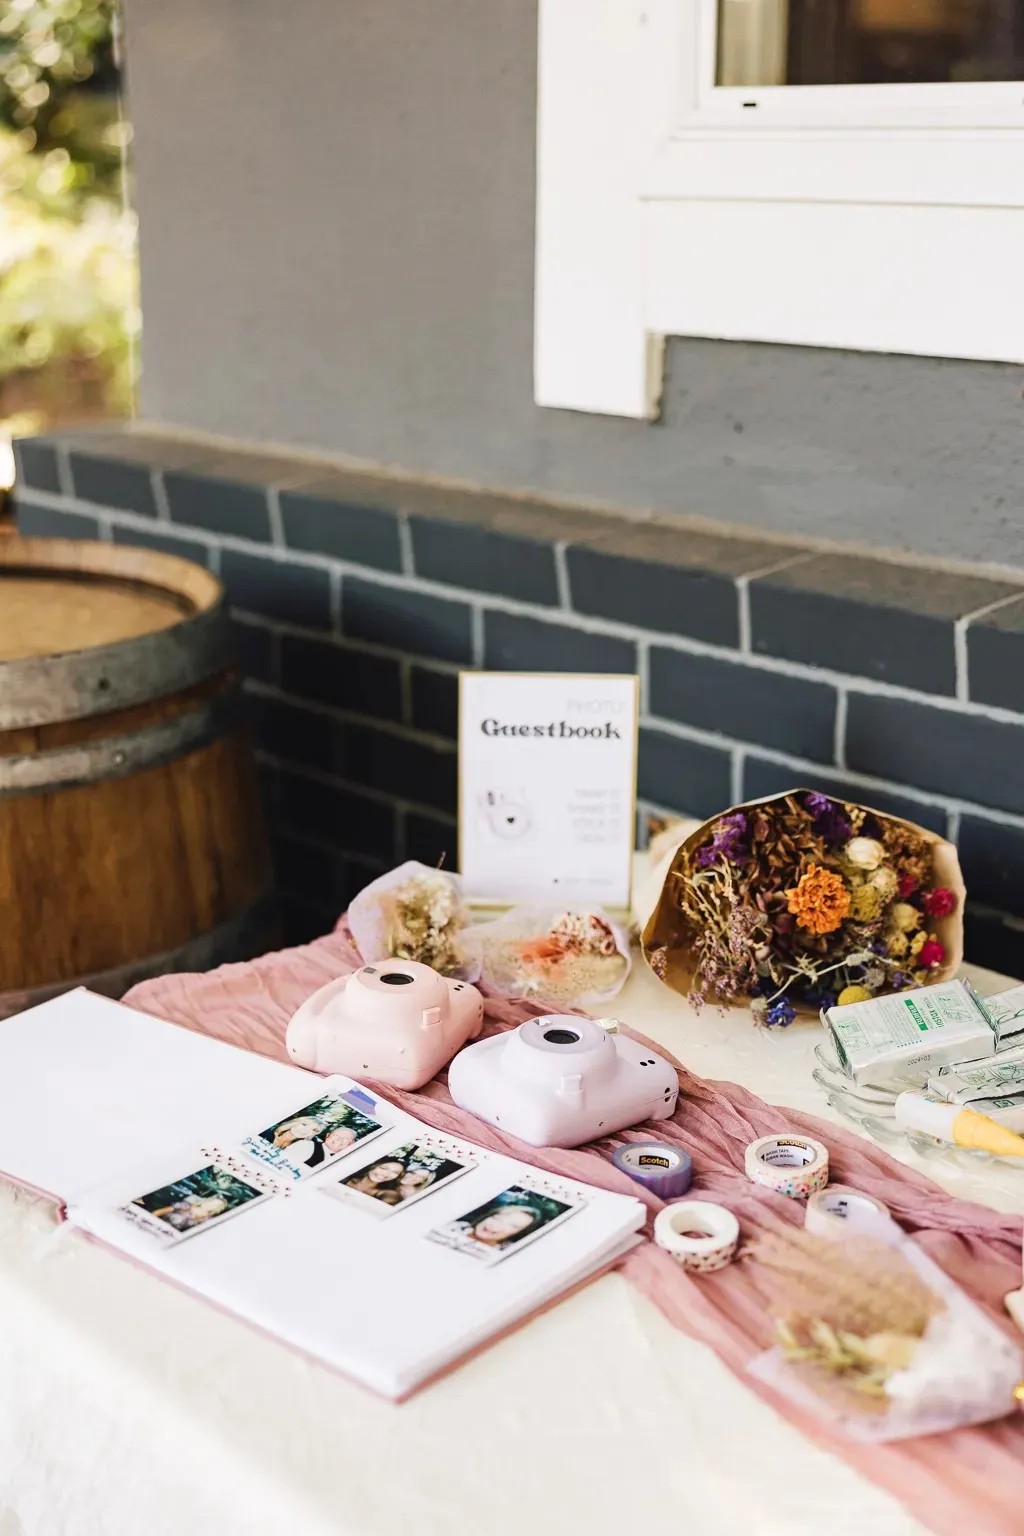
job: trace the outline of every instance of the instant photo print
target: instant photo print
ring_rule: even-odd
[[[120,1209],[126,1220],[164,1244],[178,1243],[192,1236],[206,1232],[269,1196],[266,1190],[244,1180],[228,1168],[211,1164],[136,1197]]]
[[[267,1165],[280,1175],[295,1180],[303,1179],[343,1158],[355,1148],[381,1133],[385,1128],[383,1124],[339,1094],[327,1094],[313,1101],[260,1132],[245,1139],[242,1148],[245,1155]]]
[[[368,1215],[381,1219],[407,1209],[423,1199],[437,1192],[477,1165],[477,1159],[473,1152],[457,1143],[425,1138],[407,1142],[379,1153],[375,1159],[321,1185],[323,1192],[360,1208]]]
[[[568,1192],[562,1197],[524,1185],[517,1184],[504,1189],[495,1196],[427,1234],[429,1239],[464,1254],[485,1266],[491,1266],[522,1250],[551,1232],[553,1228],[577,1212],[582,1202],[574,1202]]]

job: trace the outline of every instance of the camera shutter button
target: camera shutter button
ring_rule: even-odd
[[[559,1095],[564,1096],[582,1094],[583,1078],[581,1073],[562,1075],[559,1086]]]
[[[438,1026],[441,1022],[441,1011],[440,1007],[434,1007],[423,1010],[422,1018],[422,1028],[428,1028]]]

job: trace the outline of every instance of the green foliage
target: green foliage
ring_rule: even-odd
[[[114,0],[6,0],[0,15],[0,124],[33,134],[33,146],[44,152],[61,147],[79,164],[80,184],[115,191],[123,139],[114,96],[113,39]]]
[[[60,405],[59,392],[88,385],[96,406],[122,415],[130,409],[129,340],[137,327],[135,300],[134,220],[115,203],[100,196],[83,200],[75,194],[76,171],[65,150],[52,150],[45,157],[28,151],[18,135],[0,132],[0,196],[5,216],[0,251],[0,376],[40,370],[40,406],[51,411]]]
[[[0,419],[13,412],[43,415],[126,414],[131,408],[131,349],[137,323],[133,217],[121,208],[121,161],[130,134],[119,116],[112,38],[115,0],[2,0],[0,7]]]

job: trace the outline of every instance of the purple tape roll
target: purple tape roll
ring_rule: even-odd
[[[685,1194],[691,1187],[693,1169],[691,1157],[686,1152],[667,1145],[652,1142],[619,1148],[613,1153],[613,1161],[616,1167],[663,1199],[670,1200]]]

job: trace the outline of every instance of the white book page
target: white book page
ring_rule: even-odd
[[[166,1247],[118,1215],[117,1205],[187,1170],[190,1153],[162,1159],[94,1193],[68,1217],[106,1243],[387,1396],[401,1396],[457,1358],[524,1317],[622,1251],[645,1220],[642,1202],[562,1180],[546,1180],[522,1163],[460,1143],[475,1155],[475,1165],[449,1184],[380,1220],[357,1204],[328,1196],[323,1189],[414,1136],[431,1134],[413,1118],[388,1107],[388,1131],[297,1186],[291,1194],[261,1201],[187,1240]],[[575,1212],[493,1266],[427,1238],[427,1234],[485,1203],[510,1186],[535,1182],[572,1199]]]
[[[79,989],[0,1022],[0,1175],[68,1203],[130,1164],[143,1162],[154,1153],[218,1134],[227,1121],[263,1122],[283,1100],[311,1098],[324,1081],[315,1074],[257,1056]]]

